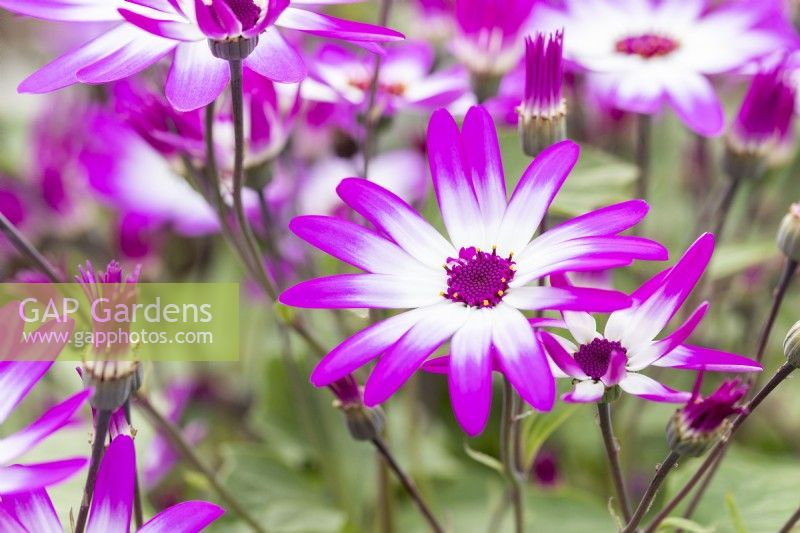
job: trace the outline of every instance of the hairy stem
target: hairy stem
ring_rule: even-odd
[[[381,437],[377,436],[371,440],[376,449],[401,483],[408,494],[413,500],[432,530],[437,533],[443,533],[444,530],[435,517],[414,483],[410,478],[403,470]]]
[[[105,443],[108,433],[112,412],[105,410],[98,410],[94,437],[92,447],[92,451],[81,503],[76,521],[75,529],[75,533],[83,533],[85,529],[89,511],[92,500],[99,468],[101,461],[105,451]]]
[[[598,418],[604,445],[606,451],[610,469],[621,512],[626,523],[631,521],[631,514],[629,500],[625,486],[624,478],[619,459],[619,449],[617,441],[613,433],[610,404],[606,402],[597,402]]]
[[[649,509],[662,484],[681,456],[672,450],[658,467],[656,473],[632,517],[623,530],[623,533],[631,533],[635,532],[639,524]]]
[[[213,469],[205,464],[196,453],[192,446],[184,437],[180,429],[160,413],[143,394],[137,393],[135,397],[136,404],[155,427],[163,432],[176,451],[197,471],[203,475],[228,508],[235,513],[255,531],[259,533],[265,533],[266,529],[251,515],[244,505],[240,503],[218,479]]]

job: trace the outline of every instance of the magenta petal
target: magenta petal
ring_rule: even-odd
[[[119,20],[120,16],[117,10],[117,3],[104,0],[0,0],[0,7],[20,15],[25,15],[39,19],[72,22],[111,22]]]
[[[79,393],[51,408],[36,421],[28,427],[5,438],[0,439],[0,464],[7,463],[25,453],[38,443],[59,429],[71,423],[74,415],[91,393],[87,390]]]
[[[538,334],[550,358],[556,365],[562,371],[569,376],[580,379],[588,379],[588,377],[577,362],[551,334],[542,331]]]
[[[285,40],[275,28],[269,28],[259,36],[259,42],[252,54],[245,59],[246,66],[265,77],[279,83],[294,83],[302,81],[307,75],[306,67],[302,57],[294,47]]]
[[[107,533],[113,531],[128,531],[131,518],[135,476],[135,452],[133,442],[130,437],[122,435],[115,438],[105,452],[98,472],[94,495],[87,523],[86,533]]]
[[[448,382],[451,401],[455,416],[461,426],[468,435],[475,436],[481,433],[485,427],[490,413],[492,390],[491,321],[489,315],[492,310],[480,310],[473,313],[465,325],[453,335],[451,343],[450,369]]]
[[[348,309],[365,308],[407,309],[426,306],[443,301],[441,294],[443,285],[435,279],[416,278],[410,275],[406,276],[378,274],[343,274],[309,280],[298,284],[284,291],[279,298],[281,303],[295,307],[329,309],[343,308]]]
[[[173,40],[186,41],[191,42],[205,39],[204,35],[198,31],[196,27],[185,22],[173,20],[167,20],[152,18],[146,16],[126,9],[120,9],[119,13],[123,16],[125,20],[151,34]]]
[[[310,381],[317,387],[325,386],[351,373],[382,353],[388,348],[393,345],[413,326],[428,313],[424,310],[414,310],[396,315],[366,328],[347,339],[335,348],[319,362],[311,374]]]
[[[496,352],[497,364],[516,390],[526,402],[538,410],[545,411],[551,410],[555,399],[555,382],[543,349],[534,336],[532,329],[523,315],[517,310],[502,303],[494,308],[492,341]]]
[[[519,253],[528,243],[567,176],[576,163],[579,155],[579,146],[571,141],[563,141],[549,147],[540,153],[527,168],[514,191],[505,212],[500,228],[500,235],[505,248]]]
[[[457,248],[483,244],[484,228],[478,203],[466,163],[466,157],[457,124],[451,115],[443,108],[433,113],[428,125],[427,138],[428,156],[434,187],[444,222],[453,243]]]
[[[429,359],[424,362],[421,367],[421,370],[429,373],[446,375],[449,373],[450,357],[451,356],[447,355]]]
[[[205,106],[213,101],[222,93],[230,78],[229,66],[225,61],[213,57],[205,41],[193,43],[182,43],[175,49],[175,57],[167,78],[165,93],[171,105],[178,111],[191,111]]]
[[[238,36],[242,31],[242,24],[230,7],[224,0],[211,0],[210,5],[204,0],[195,0],[195,9],[196,19],[201,31],[209,38],[221,40],[231,36]]]
[[[344,20],[305,10],[289,7],[283,11],[276,21],[275,25],[309,33],[317,36],[354,41],[380,42],[397,41],[404,39],[403,34],[390,29],[363,23]]]
[[[402,273],[409,274],[416,272],[422,274],[433,272],[392,242],[372,231],[348,220],[322,216],[302,216],[294,218],[288,226],[295,234],[317,248],[341,260],[368,272],[381,274]]]
[[[689,73],[679,76],[675,76],[668,89],[668,98],[676,113],[687,126],[698,134],[711,137],[720,135],[724,129],[724,111],[711,83],[702,75],[695,73]]]
[[[602,383],[589,380],[576,383],[572,390],[566,393],[562,396],[562,400],[568,403],[593,403],[598,401],[603,397],[606,388]]]
[[[29,492],[14,494],[4,494],[0,503],[0,511],[4,511],[18,522],[24,529],[22,530],[32,533],[65,533],[52,503],[45,489],[38,489]],[[0,531],[14,532],[19,530],[6,528],[3,524],[2,518],[0,516]]]
[[[620,350],[613,350],[610,359],[608,369],[601,379],[605,386],[610,387],[616,385],[626,376],[628,359],[625,353]]]
[[[0,508],[0,531],[26,533],[27,529],[22,526],[17,520],[1,507]]]
[[[548,230],[540,237],[536,239],[537,244],[542,243],[562,242],[570,239],[593,236],[614,235],[635,225],[643,219],[649,210],[649,205],[643,200],[631,200],[602,208],[571,219]]]
[[[63,460],[43,463],[24,465],[14,465],[0,468],[0,494],[8,494],[32,491],[64,481],[82,469],[88,461],[82,457]]]
[[[0,391],[4,391],[0,395],[0,422],[3,422],[53,364],[52,362],[4,362],[0,361]]]
[[[472,170],[471,178],[484,223],[490,227],[489,235],[494,235],[502,219],[506,206],[507,199],[504,173],[497,134],[491,117],[484,107],[476,106],[469,109],[463,123],[462,132],[462,139],[468,163]]]
[[[136,533],[196,533],[200,531],[224,514],[224,510],[219,506],[203,501],[186,501],[168,508],[157,515],[142,526]]]
[[[19,346],[25,324],[19,313],[20,309],[20,301],[13,301],[0,308],[0,324],[4,325],[0,333],[0,361],[9,361],[13,360]],[[0,416],[0,421],[2,421],[2,416]]]
[[[364,404],[371,407],[382,403],[398,390],[433,352],[454,334],[465,322],[468,312],[465,307],[448,304],[439,304],[439,313],[433,314],[418,322],[379,359],[365,385],[364,394]]]
[[[639,370],[651,364],[659,358],[668,353],[688,339],[697,327],[704,316],[709,306],[707,302],[703,302],[692,314],[686,321],[671,334],[647,347],[643,353],[643,357],[639,357],[639,354],[633,354],[630,359],[629,367],[633,370]]]
[[[365,179],[349,178],[342,181],[337,188],[337,192],[343,201],[398,244],[403,249],[426,265],[439,268],[448,257],[455,257],[458,253],[440,234],[411,207],[395,194]]]
[[[86,83],[105,83],[129,77],[141,71],[150,66],[173,49],[176,45],[175,41],[155,36],[137,28],[137,34],[131,40],[121,47],[77,71],[76,76],[79,81]]]
[[[681,345],[654,362],[653,366],[676,368],[690,370],[703,370],[725,372],[758,372],[763,370],[761,364],[749,358],[723,351],[689,345]]]
[[[575,287],[542,287],[526,286],[524,287],[516,287],[508,291],[504,299],[506,303],[519,309],[532,310],[538,310],[549,309],[567,311],[608,312],[626,308],[630,305],[631,300],[628,296],[621,292],[602,289]]]
[[[619,383],[620,387],[626,392],[650,401],[669,403],[686,403],[691,397],[691,393],[687,392],[674,390],[646,376],[636,373],[628,373]]]

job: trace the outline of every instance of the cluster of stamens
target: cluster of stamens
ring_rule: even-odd
[[[637,55],[643,58],[648,59],[669,55],[679,47],[679,43],[672,38],[656,34],[645,34],[641,35],[627,37],[617,41],[615,48],[617,52],[629,55]]]
[[[458,258],[448,258],[444,268],[448,274],[447,285],[447,291],[442,293],[444,297],[455,302],[459,302],[472,307],[481,308],[493,307],[499,303],[508,289],[509,285],[515,274],[515,264],[510,253],[507,258],[498,255],[495,247],[489,252],[484,252],[474,247],[460,249]]]
[[[618,351],[627,355],[627,350],[617,341],[611,341],[601,338],[596,338],[589,343],[581,345],[578,350],[574,355],[576,361],[585,374],[595,380],[599,380],[605,375],[608,370],[612,353]]]
[[[399,82],[392,83],[380,82],[379,80],[377,87],[378,91],[384,93],[394,96],[400,96],[404,95],[407,89],[406,85]],[[350,79],[348,82],[349,85],[364,92],[370,91],[369,90],[373,81],[365,79]]]

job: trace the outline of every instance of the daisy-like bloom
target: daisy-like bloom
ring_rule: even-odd
[[[562,96],[563,68],[562,64],[563,50],[563,31],[559,30],[553,34],[547,35],[538,32],[534,38],[526,37],[525,43],[526,47],[524,97],[518,109],[520,117],[519,130],[524,151],[529,155],[536,155],[547,146],[566,138],[566,103]]]
[[[0,0],[0,6],[13,12],[42,19],[73,22],[102,22],[117,23],[113,28],[85,45],[58,58],[24,80],[19,87],[20,92],[44,93],[76,83],[105,83],[129,77],[174,51],[174,57],[166,83],[166,97],[176,109],[185,111],[205,106],[219,96],[231,78],[227,62],[214,56],[208,44],[240,46],[245,66],[272,80],[280,82],[298,82],[306,76],[306,68],[300,53],[282,37],[277,27],[296,30],[318,36],[349,41],[377,52],[380,42],[401,40],[404,36],[392,30],[367,24],[339,19],[304,9],[305,0],[27,0]]]
[[[700,456],[721,436],[725,433],[730,426],[729,418],[734,415],[746,413],[746,409],[738,404],[746,394],[748,387],[737,378],[724,381],[715,392],[705,398],[696,395],[690,399],[687,405],[677,410],[667,427],[667,437],[672,450],[682,455]]]
[[[387,48],[385,56],[381,60],[376,95],[376,104],[384,114],[391,114],[406,107],[432,109],[448,106],[469,91],[469,76],[464,68],[459,65],[431,73],[435,57],[434,48],[423,42],[406,42]],[[307,98],[321,101],[344,102],[362,110],[368,104],[374,69],[374,59],[370,57],[336,45],[326,45],[320,50],[312,67],[312,74],[303,85],[303,95]]]
[[[505,2],[498,2],[494,0],[455,0],[456,35],[452,44],[453,52],[459,59],[474,75],[483,78],[498,78],[515,66],[522,54],[522,43],[535,2],[528,0],[509,0]]]
[[[100,465],[92,504],[86,528],[87,533],[129,532],[133,505],[135,477],[135,453],[132,439],[127,436],[117,436],[109,446]],[[33,490],[28,492],[8,496],[4,495],[0,501],[0,530],[12,532],[63,533],[70,530],[63,528],[48,494],[45,490]],[[169,507],[145,523],[136,533],[195,533],[203,530],[223,514],[224,510],[216,505],[202,501],[188,501]]]
[[[31,334],[31,338],[38,333],[40,339],[61,339],[57,341],[26,342],[22,337],[25,323],[20,315],[20,302],[12,302],[0,309],[0,324],[4,324],[0,340],[0,425],[4,422],[50,368],[66,343],[74,325],[72,320],[62,322],[50,321]],[[22,465],[11,463],[31,450],[39,443],[63,428],[74,425],[79,421],[77,414],[89,395],[89,391],[82,391],[49,409],[34,422],[22,430],[10,434],[0,439],[0,494],[4,501],[7,494],[36,490],[62,481],[72,476],[86,465],[85,458],[73,458],[43,463]]]
[[[543,5],[536,10],[536,24],[545,28],[564,28],[569,38],[565,44],[565,58],[592,72],[602,73],[610,87],[615,106],[624,110],[646,114],[656,114],[667,103],[688,127],[701,135],[714,136],[722,133],[724,125],[723,109],[708,76],[731,71],[786,45],[786,35],[764,23],[771,18],[783,16],[773,9],[751,2],[730,2],[709,10],[704,0],[597,0],[589,2],[582,0],[565,0],[563,9],[554,9]]]
[[[457,419],[469,434],[479,434],[487,421],[491,397],[491,369],[494,361],[526,401],[539,410],[551,409],[555,394],[554,380],[545,355],[522,311],[543,309],[612,310],[628,306],[628,296],[603,289],[537,287],[538,279],[554,273],[616,267],[629,264],[634,259],[664,259],[667,251],[657,243],[641,238],[615,235],[637,223],[646,215],[647,203],[632,200],[569,220],[531,241],[541,219],[578,158],[579,147],[570,140],[551,146],[531,163],[508,200],[496,131],[487,110],[477,106],[467,112],[461,133],[451,114],[441,109],[433,113],[428,130],[428,155],[437,199],[450,239],[445,239],[411,207],[394,194],[369,181],[355,178],[344,179],[336,190],[343,201],[377,228],[372,230],[342,219],[316,216],[297,217],[289,226],[296,234],[318,248],[367,273],[337,275],[303,282],[285,291],[279,299],[286,305],[316,308],[378,308],[411,309],[367,328],[340,344],[319,363],[310,377],[315,386],[326,386],[380,356],[364,390],[364,405],[375,406],[390,397],[439,346],[451,339],[450,390]]]
[[[708,302],[702,303],[681,326],[662,339],[654,340],[681,307],[707,266],[714,249],[714,236],[708,232],[697,239],[673,267],[654,276],[631,295],[634,304],[610,314],[603,334],[597,331],[594,316],[584,312],[562,312],[565,324],[575,342],[545,331],[538,332],[551,358],[557,375],[571,378],[575,384],[574,389],[563,396],[566,402],[598,402],[604,397],[606,390],[617,386],[629,393],[651,401],[680,403],[690,399],[690,393],[673,390],[639,372],[650,366],[729,372],[752,372],[761,370],[761,365],[750,359],[726,352],[684,344],[700,322],[708,307]],[[570,287],[569,283],[564,276],[554,276],[553,283],[559,287]]]

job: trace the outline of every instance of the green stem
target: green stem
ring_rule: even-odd
[[[598,414],[598,418],[604,445],[606,451],[610,469],[621,512],[626,523],[631,521],[631,514],[629,500],[625,486],[623,474],[619,459],[619,448],[618,443],[613,433],[610,404],[606,402],[597,402]]]
[[[508,484],[508,494],[514,517],[514,532],[519,533],[524,532],[524,512],[522,501],[521,486],[515,463],[513,452],[514,447],[512,442],[514,421],[516,409],[516,396],[509,381],[504,379],[500,441],[499,443],[501,459]]]
[[[632,517],[623,530],[623,533],[633,533],[649,509],[662,484],[677,462],[681,455],[674,452],[670,452],[659,466],[657,471]]]

